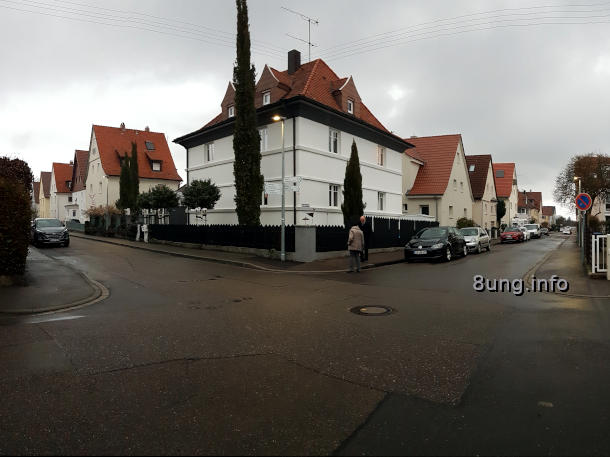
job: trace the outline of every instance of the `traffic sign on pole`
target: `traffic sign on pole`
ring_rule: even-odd
[[[575,200],[576,207],[581,211],[586,211],[590,209],[592,205],[592,199],[590,195],[586,193],[581,193],[579,194],[578,194]]]

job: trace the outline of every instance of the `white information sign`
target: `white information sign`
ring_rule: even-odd
[[[275,195],[281,195],[282,191],[281,183],[277,182],[265,182],[264,185],[264,189],[266,194]]]

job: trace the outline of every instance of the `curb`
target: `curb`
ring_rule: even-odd
[[[94,292],[90,296],[67,304],[59,305],[38,309],[34,311],[26,310],[0,310],[0,314],[5,315],[36,315],[49,314],[57,312],[62,312],[86,307],[104,300],[109,297],[110,293],[108,289],[102,284],[82,272],[78,272],[87,282]]]
[[[289,270],[275,269],[266,267],[252,263],[235,260],[224,259],[213,257],[207,257],[167,251],[157,249],[145,246],[136,246],[132,245],[91,236],[83,236],[79,234],[70,233],[77,238],[105,243],[129,248],[136,249],[178,257],[188,258],[189,259],[229,265],[272,273],[309,274],[332,273],[345,272],[349,269],[321,270]],[[389,265],[404,263],[404,259],[383,262],[362,266],[361,269],[371,269]]]

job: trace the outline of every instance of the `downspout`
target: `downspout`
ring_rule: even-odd
[[[296,177],[296,121],[296,117],[292,117],[293,131],[293,176]],[[296,200],[296,192],[293,192],[293,224],[296,228],[297,223]]]

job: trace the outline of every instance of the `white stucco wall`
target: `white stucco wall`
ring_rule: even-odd
[[[483,228],[490,229],[497,226],[496,215],[496,207],[497,207],[495,186],[494,182],[493,169],[491,163],[489,164],[485,190],[482,199],[474,201],[473,208],[473,221]]]
[[[296,118],[296,175],[302,178],[301,189],[296,195],[296,224],[309,223],[320,225],[339,225],[344,222],[340,208],[345,170],[351,151],[352,141],[355,140],[358,148],[362,176],[363,198],[366,205],[365,213],[386,216],[397,217],[401,215],[402,193],[402,153],[386,149],[386,161],[383,167],[377,165],[377,144],[340,131],[339,153],[329,152],[329,127],[304,118]],[[189,161],[188,182],[198,179],[210,179],[221,189],[221,196],[214,209],[208,212],[207,222],[211,224],[227,223],[232,224],[238,223],[234,208],[233,144],[232,136],[214,141],[214,160],[206,164],[204,144],[187,150]],[[268,148],[262,152],[261,170],[266,182],[281,182],[281,124],[274,123],[267,126]],[[280,223],[281,195],[269,195],[267,204],[261,207],[261,223],[276,225]],[[288,119],[285,128],[285,176],[293,176],[292,125],[293,119]],[[286,192],[286,224],[294,224],[293,192]],[[330,184],[339,186],[339,201],[336,207],[329,206],[329,188]],[[384,211],[378,209],[378,192],[385,192]],[[307,212],[314,212],[314,217],[308,216]],[[191,216],[191,223],[196,223],[195,217]]]

